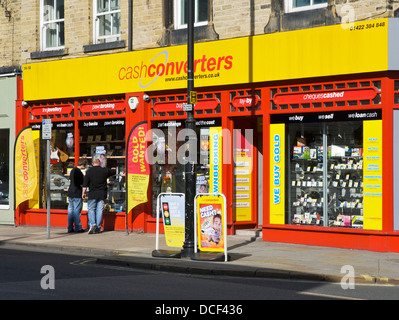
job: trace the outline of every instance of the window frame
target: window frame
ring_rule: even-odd
[[[328,1],[326,0],[326,2],[325,3],[317,4],[313,4],[314,0],[310,0],[310,2],[311,4],[307,6],[297,7],[293,7],[293,1],[295,0],[286,0],[285,3],[285,12],[288,13],[305,11],[323,8],[326,8],[328,5]]]
[[[43,51],[55,50],[64,49],[65,47],[65,2],[64,4],[63,13],[63,17],[62,19],[58,19],[56,18],[52,20],[45,21],[44,18],[44,1],[46,0],[41,0],[40,3],[40,49]],[[47,34],[45,30],[47,25],[53,24],[54,22],[57,26],[57,34],[56,38],[57,40],[57,45],[52,47],[48,47],[47,44]],[[64,37],[64,44],[62,45],[59,44],[60,40],[60,32],[59,25],[60,23],[64,23],[64,31],[63,29]],[[53,6],[55,13],[57,10],[57,2],[62,1],[60,0],[52,0]]]
[[[119,33],[117,34],[105,35],[101,35],[99,34],[100,30],[100,21],[99,17],[101,16],[110,15],[112,16],[112,14],[119,13],[120,19],[121,17],[120,1],[119,4],[119,9],[117,10],[111,10],[110,6],[111,2],[110,0],[109,3],[109,11],[107,11],[99,13],[97,9],[98,8],[97,4],[97,0],[93,0],[93,43],[96,44],[107,43],[111,42],[118,41],[121,39],[121,29],[119,25]],[[112,21],[111,32],[112,34],[113,24],[114,22],[112,17]]]
[[[183,0],[174,0],[174,28],[177,29],[183,29],[187,28],[187,24],[183,24],[182,21],[182,7],[181,5]],[[208,19],[205,21],[199,21],[198,23],[198,1],[201,1],[199,0],[194,0],[195,8],[194,14],[195,18],[194,25],[195,27],[208,25],[209,21],[209,13],[208,15]],[[209,9],[209,1],[208,3],[208,11]]]

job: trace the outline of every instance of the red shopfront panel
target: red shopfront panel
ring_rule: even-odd
[[[297,219],[298,223],[294,224],[286,218],[283,224],[270,224],[269,212],[265,211],[266,219],[269,223],[265,225],[264,240],[302,243],[309,244],[356,248],[380,251],[391,250],[395,245],[395,234],[386,234],[392,227],[392,207],[391,198],[392,183],[386,174],[392,166],[392,137],[392,129],[390,123],[392,103],[394,100],[391,80],[375,78],[377,79],[358,79],[342,81],[334,81],[322,83],[303,82],[296,85],[291,84],[279,87],[270,88],[270,103],[268,113],[272,116],[278,117],[284,114],[298,116],[309,114],[323,114],[329,116],[338,111],[356,112],[361,111],[370,112],[374,111],[381,112],[380,123],[388,121],[387,125],[381,125],[378,130],[372,126],[367,125],[371,130],[362,132],[363,149],[374,150],[379,155],[363,155],[370,161],[364,160],[364,187],[361,193],[364,198],[374,198],[372,202],[377,203],[376,199],[385,200],[380,202],[379,209],[373,210],[379,215],[376,220],[375,214],[367,214],[366,210],[358,215],[367,215],[377,223],[364,225],[365,228],[352,228],[347,223],[354,220],[335,219],[335,225],[327,222],[327,226],[322,227],[304,223],[312,221],[309,216],[302,221]],[[366,130],[366,122],[372,124],[377,122],[359,119],[363,121],[362,129]],[[292,153],[287,156],[292,158],[293,148],[290,144],[285,150]],[[344,204],[341,193],[337,193],[337,200]],[[271,158],[272,152],[272,142],[269,142],[268,151]],[[296,179],[291,179],[288,184],[297,183]],[[266,176],[270,179],[274,175],[270,172]],[[381,145],[377,146],[370,145],[379,141]],[[376,173],[376,180],[372,177],[371,173]],[[318,119],[319,123],[325,121],[325,119]],[[342,185],[341,179],[335,182]],[[378,160],[379,163],[369,162]],[[292,198],[290,204],[295,203]],[[374,134],[379,131],[378,137]],[[387,249],[388,242],[391,248]],[[304,170],[306,175],[307,166]],[[268,160],[270,166],[272,161]]]

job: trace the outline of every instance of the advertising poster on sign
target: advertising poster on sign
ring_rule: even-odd
[[[270,175],[273,179],[270,179],[270,224],[285,224],[285,192],[284,194],[285,186],[285,124],[270,124]]]
[[[185,239],[185,200],[184,196],[174,195],[163,195],[160,199],[160,203],[163,220],[165,235],[166,244],[170,247],[182,247]]]
[[[104,146],[96,146],[95,151],[94,155],[93,153],[93,158],[96,158],[100,160],[100,166],[104,168],[107,165],[106,150]]]
[[[198,246],[201,251],[206,251],[224,252],[225,234],[226,230],[224,230],[224,218],[225,211],[223,198],[216,196],[201,196],[197,198],[197,220]]]
[[[147,192],[150,172],[149,165],[146,159],[147,141],[146,142],[147,122],[141,122],[134,127],[129,135],[127,148],[128,148],[126,163],[127,163],[127,212],[128,212],[138,205],[148,201]]]
[[[235,130],[234,164],[234,189],[233,189],[235,221],[239,222],[242,221],[251,221],[252,217],[252,205],[253,207],[252,191],[253,149],[253,145],[245,135],[243,130]]]
[[[369,120],[363,122],[363,138],[364,152],[363,157],[364,161],[363,168],[363,181],[364,185],[363,190],[363,211],[364,229],[377,230],[382,230],[382,220],[383,188],[383,172],[382,168],[383,160],[382,127],[382,120]]]

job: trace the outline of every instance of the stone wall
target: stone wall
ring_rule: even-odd
[[[284,0],[214,0],[210,5],[209,13],[210,17],[209,28],[204,31],[205,36],[198,41],[205,41],[249,36],[273,32],[278,32],[340,23],[346,21],[355,21],[398,16],[399,4],[383,0],[356,1],[350,0],[330,0],[326,8],[293,13],[285,13],[284,6]],[[93,47],[93,0],[65,0],[65,50],[55,55],[41,54],[40,39],[40,0],[8,0],[1,3],[7,2],[7,8],[11,13],[11,18],[5,17],[5,8],[0,5],[0,68],[11,66],[20,66],[25,63],[35,62],[58,59],[67,59],[85,56],[128,51],[128,1],[121,1],[121,40],[118,46]],[[173,8],[171,0],[135,0],[133,6],[133,27],[132,44],[133,50],[140,50],[178,44],[166,36],[165,20],[164,13],[169,12],[168,22],[173,18]]]

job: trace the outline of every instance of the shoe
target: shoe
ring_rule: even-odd
[[[82,233],[87,231],[85,229],[81,229],[74,232],[78,233]]]
[[[73,228],[72,230],[68,230],[68,233],[73,233],[74,232]]]
[[[101,233],[101,229],[100,228],[96,228],[94,232],[96,234]]]
[[[97,227],[95,224],[93,225],[91,225],[89,230],[88,234],[93,234],[95,231]]]

